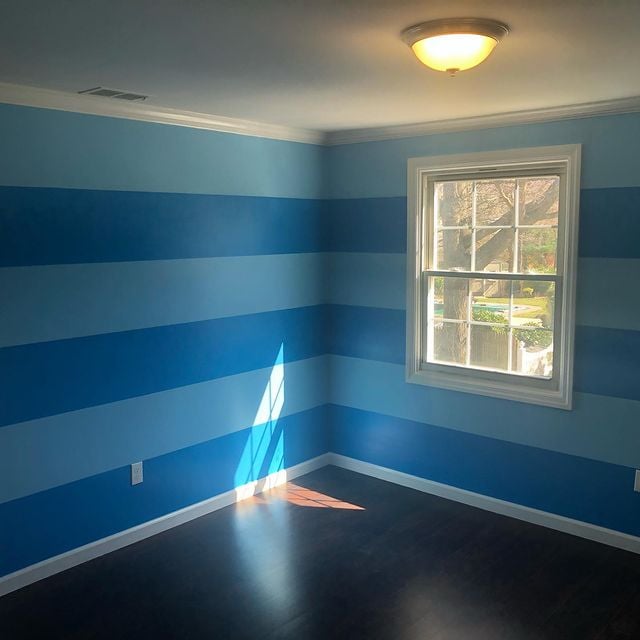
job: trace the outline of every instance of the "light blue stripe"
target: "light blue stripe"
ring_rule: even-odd
[[[572,412],[405,383],[405,366],[340,356],[329,356],[329,402],[406,419],[555,451],[637,468],[640,467],[640,429],[638,429],[639,401],[588,394],[574,393],[574,407]]]
[[[586,188],[640,186],[640,173],[637,168],[637,156],[640,145],[640,113],[578,119],[453,133],[435,134],[412,138],[329,147],[328,161],[329,197],[336,198],[406,196],[407,158],[548,145],[583,143],[581,187]]]
[[[322,302],[321,278],[322,256],[318,254],[286,254],[278,255],[211,258],[177,260],[4,268],[0,269],[0,347],[182,323],[314,305]]]
[[[640,330],[640,259],[583,258],[579,260],[576,315],[578,324],[599,327],[633,330]]]
[[[640,330],[640,296],[635,294],[640,280],[640,259],[580,258],[578,265],[578,286],[576,320],[578,325],[631,330]],[[357,253],[329,253],[326,257],[326,301],[332,304],[353,305],[402,310],[406,309],[406,295],[405,254]]]
[[[154,394],[17,424],[0,430],[0,503],[110,470],[140,460],[148,459],[250,427],[256,422],[259,406],[273,370],[267,368]],[[285,416],[324,404],[326,395],[326,357],[322,356],[284,365],[284,403],[280,415]]]
[[[312,198],[321,197],[324,149],[320,146],[208,131],[184,127],[2,104],[0,108],[0,139],[3,143],[0,158],[0,184],[11,186],[62,187],[69,188]]]

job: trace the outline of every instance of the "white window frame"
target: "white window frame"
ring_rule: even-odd
[[[572,400],[574,332],[579,210],[581,145],[576,144],[416,158],[409,159],[408,166],[406,377],[407,382],[571,410]],[[426,362],[423,355],[427,331],[426,299],[428,295],[423,284],[423,267],[428,249],[427,240],[430,221],[429,183],[442,179],[504,177],[525,173],[535,175],[537,171],[554,172],[561,177],[560,186],[556,288],[556,321],[554,327],[554,361],[552,379],[541,379],[515,374],[487,371],[448,364]],[[536,279],[527,274],[524,278]]]

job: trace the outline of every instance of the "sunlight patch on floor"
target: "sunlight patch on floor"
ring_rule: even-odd
[[[365,510],[364,507],[359,506],[302,486],[290,482],[280,486],[276,487],[261,494],[250,497],[244,502],[251,504],[266,504],[281,501],[285,501],[298,506],[304,507],[347,510]]]

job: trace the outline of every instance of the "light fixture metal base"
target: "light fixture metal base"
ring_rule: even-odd
[[[498,42],[511,31],[506,24],[491,19],[479,18],[447,18],[424,22],[411,26],[401,32],[401,39],[410,47],[420,40],[430,37],[453,34],[473,34],[482,35],[493,38]]]

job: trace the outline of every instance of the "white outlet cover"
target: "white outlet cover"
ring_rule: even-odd
[[[131,464],[131,485],[135,485],[139,484],[143,482],[143,462],[139,462]]]
[[[634,489],[636,492],[640,492],[640,470],[636,470],[635,475],[635,480]]]

